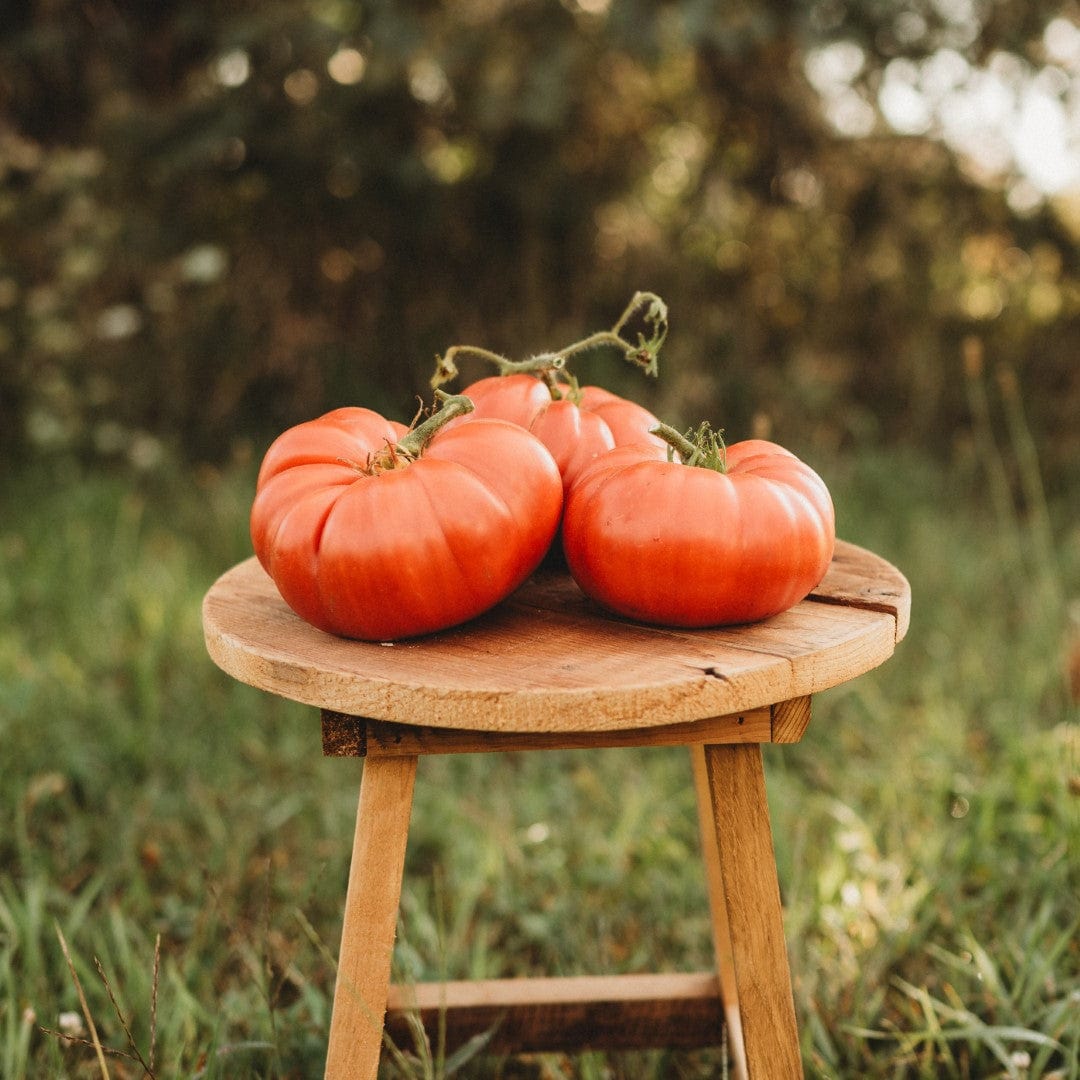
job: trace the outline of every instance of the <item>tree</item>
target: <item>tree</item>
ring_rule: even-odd
[[[944,55],[958,57],[969,76],[1010,61],[1018,81],[1054,67],[1065,102],[1080,69],[1047,56],[1046,26],[1073,27],[1053,3],[943,5],[613,0],[465,0],[452,4],[295,0],[232,4],[52,1],[23,6],[2,24],[0,79],[9,117],[0,137],[0,308],[3,312],[0,436],[7,450],[152,455],[159,439],[194,457],[221,457],[241,435],[263,441],[287,424],[348,400],[409,418],[438,351],[463,340],[516,355],[558,345],[611,321],[636,287],[661,292],[672,307],[673,334],[655,387],[597,355],[582,373],[637,396],[679,424],[709,417],[738,435],[766,425],[793,442],[912,438],[946,451],[966,421],[963,345],[977,337],[984,357],[1019,375],[1033,421],[1062,467],[1076,455],[1078,291],[1075,222],[1065,201],[1034,198],[1009,160],[991,176],[932,119],[905,135],[886,123],[887,109]]]

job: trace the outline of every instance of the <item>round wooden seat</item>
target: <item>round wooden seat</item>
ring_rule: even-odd
[[[808,695],[846,681],[884,662],[907,630],[911,593],[903,576],[883,558],[841,541],[825,580],[804,602],[764,622],[748,626],[702,630],[672,630],[630,622],[607,614],[586,598],[566,573],[540,572],[498,608],[467,624],[426,637],[384,644],[349,641],[316,630],[291,613],[254,557],[224,574],[205,597],[203,616],[208,651],[217,664],[236,679],[281,696],[329,710],[381,720],[484,731],[545,732],[599,731],[664,725],[751,709]]]

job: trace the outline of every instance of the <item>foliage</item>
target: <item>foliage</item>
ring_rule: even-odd
[[[9,107],[0,131],[0,439],[7,454],[63,450],[157,463],[165,445],[196,459],[221,460],[245,437],[262,441],[332,405],[365,404],[403,420],[412,415],[434,354],[461,340],[519,356],[608,323],[633,288],[654,288],[672,304],[673,332],[660,385],[650,388],[599,358],[582,375],[634,393],[680,427],[707,417],[728,425],[733,438],[772,427],[781,441],[836,445],[908,438],[946,451],[965,436],[961,347],[977,337],[990,363],[1019,368],[1050,477],[1077,459],[1077,209],[1067,198],[1041,200],[1006,161],[992,176],[927,130],[899,137],[880,118],[880,94],[902,61],[914,78],[946,50],[970,71],[996,63],[1017,84],[1051,68],[1070,87],[1077,71],[1048,57],[1043,30],[1062,5],[1009,0],[988,4],[705,3],[700,0],[471,0],[454,4],[301,0],[225,3],[57,0],[7,7],[0,36],[0,87]],[[840,77],[821,59],[848,59]]]

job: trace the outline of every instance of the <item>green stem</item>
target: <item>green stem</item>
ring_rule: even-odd
[[[494,364],[501,375],[532,374],[544,380],[556,401],[563,396],[557,380],[571,357],[599,347],[608,346],[621,349],[626,360],[642,369],[647,375],[655,377],[658,373],[659,354],[668,334],[668,309],[663,300],[653,293],[640,291],[635,294],[612,329],[594,333],[555,352],[545,353],[523,361],[513,361],[487,349],[469,345],[455,345],[436,358],[436,371],[430,382],[433,388],[437,388],[459,375],[455,359],[461,355],[469,355]],[[649,336],[639,332],[635,343],[624,335],[625,327],[640,311],[649,331]]]
[[[435,395],[440,407],[427,420],[410,430],[394,447],[396,453],[410,460],[419,457],[430,440],[449,421],[473,411],[474,407],[472,400],[464,395],[449,395],[440,390],[436,390]]]
[[[713,431],[708,422],[703,422],[696,431],[692,429],[684,435],[669,425],[662,423],[649,432],[662,438],[680,457],[682,464],[693,467],[708,468],[721,473],[727,472],[726,457],[726,449],[721,431]]]
[[[546,353],[521,361],[512,361],[505,358],[500,365],[500,375],[523,374],[538,374],[542,377],[552,372],[561,371],[565,368],[565,358],[559,354]]]
[[[639,309],[645,307],[644,318],[647,325],[651,327],[651,337],[647,339],[639,332],[637,346],[629,348],[626,353],[627,360],[643,368],[646,374],[655,377],[658,373],[658,365],[659,353],[668,335],[668,309],[666,303],[654,293],[639,291],[634,294],[624,312],[611,331],[623,343],[622,332],[628,322]]]
[[[437,388],[456,377],[459,373],[455,360],[460,355],[470,355],[496,365],[500,376],[515,374],[533,374],[545,379],[550,373],[563,370],[566,360],[559,354],[544,354],[522,361],[513,361],[490,350],[470,345],[456,345],[447,350],[444,354],[436,357],[436,371],[430,382],[433,388]]]
[[[450,395],[436,388],[435,395],[437,406],[425,421],[413,427],[396,443],[391,443],[388,439],[381,449],[370,454],[363,463],[342,457],[335,460],[364,476],[376,476],[382,473],[404,468],[421,456],[427,445],[438,431],[453,419],[468,414],[475,409],[471,399],[464,395]]]
[[[641,368],[647,375],[655,377],[658,373],[659,353],[668,333],[668,317],[666,304],[656,295],[648,292],[637,292],[611,330],[597,332],[560,350],[555,355],[567,360],[573,356],[603,346],[610,346],[622,349],[626,360]],[[651,328],[651,336],[647,339],[644,334],[638,333],[636,343],[632,343],[622,335],[629,320],[644,306],[644,319]]]

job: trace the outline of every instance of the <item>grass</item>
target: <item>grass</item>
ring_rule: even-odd
[[[215,575],[248,553],[245,524],[253,470],[148,476],[33,469],[0,481],[0,1073],[4,1078],[83,1077],[160,1077],[303,1077],[321,1075],[359,767],[321,758],[315,713],[236,684],[213,668],[202,647],[198,604]],[[866,454],[822,468],[838,502],[840,535],[878,550],[908,573],[916,599],[910,635],[888,665],[817,699],[814,723],[800,746],[766,749],[773,822],[807,1072],[812,1077],[1080,1077],[1080,1039],[1080,736],[1064,673],[1067,598],[1080,595],[1080,529],[1065,500],[1035,516],[996,512],[983,495],[983,467],[960,460],[944,472],[916,456]],[[399,979],[703,967],[711,958],[688,763],[680,750],[431,758],[421,765],[396,961]],[[719,1052],[472,1060],[457,1075],[512,1078],[695,1078],[721,1075]]]

